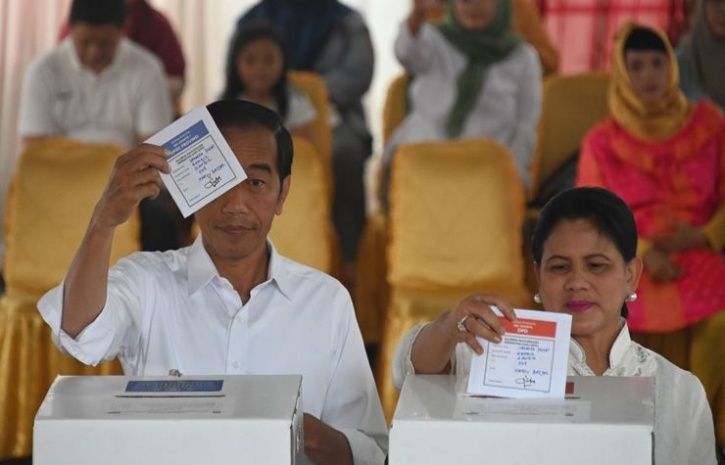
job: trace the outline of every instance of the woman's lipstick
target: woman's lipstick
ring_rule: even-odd
[[[593,304],[592,302],[584,300],[574,300],[566,302],[566,307],[569,311],[577,313],[578,312],[582,312],[590,308]]]

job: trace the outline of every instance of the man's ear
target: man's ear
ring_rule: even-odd
[[[291,181],[291,175],[287,175],[282,182],[281,189],[279,194],[275,211],[275,215],[281,215],[283,210],[283,206],[289,192]]]

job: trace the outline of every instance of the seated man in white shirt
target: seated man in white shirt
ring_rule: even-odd
[[[69,14],[70,35],[56,47],[36,59],[27,69],[21,96],[19,123],[19,133],[24,145],[48,137],[65,137],[88,142],[114,143],[127,150],[134,146],[171,122],[173,113],[162,64],[154,55],[124,37],[125,13],[125,0],[73,0]],[[157,200],[144,202],[141,207],[142,225],[142,241],[145,250],[161,250],[180,246],[182,218],[174,211],[170,196],[165,192]]]
[[[157,195],[163,186],[158,171],[169,172],[163,147],[141,145],[121,156],[93,215],[86,234],[63,283],[45,295],[37,305],[44,319],[51,326],[57,345],[88,365],[119,356],[127,375],[165,375],[174,370],[186,375],[223,374],[302,374],[306,458],[317,464],[383,464],[387,447],[387,429],[349,294],[339,282],[324,274],[280,256],[267,239],[274,215],[280,213],[290,186],[293,149],[290,136],[274,112],[256,104],[239,100],[216,101],[207,107],[249,178],[195,213],[202,234],[191,247],[164,252],[139,252],[123,259],[109,271],[110,248],[115,228],[126,221],[141,199]]]
[[[62,136],[92,142],[113,142],[128,150],[172,121],[173,112],[161,62],[153,55],[124,37],[125,9],[124,0],[73,0],[70,12],[71,35],[53,49],[36,59],[29,67],[26,73],[21,98],[19,132],[25,142],[45,137]]]

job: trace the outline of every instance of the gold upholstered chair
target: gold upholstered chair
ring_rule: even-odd
[[[270,237],[280,253],[306,265],[313,267],[327,273],[332,273],[337,258],[336,243],[331,221],[331,203],[329,171],[325,170],[322,160],[313,146],[305,139],[294,138],[294,155],[290,190],[281,215],[274,219]]]
[[[316,112],[316,117],[312,124],[311,139],[312,144],[325,162],[325,169],[331,169],[332,151],[332,130],[330,124],[330,118],[329,95],[326,85],[322,77],[316,73],[304,71],[289,71],[288,76],[289,82],[305,94],[311,100]]]
[[[545,79],[542,96],[542,111],[538,126],[537,144],[532,169],[532,177],[531,194],[536,193],[542,182],[552,175],[573,152],[578,149],[585,134],[597,123],[608,115],[607,96],[609,79],[608,74],[600,72],[593,72],[575,75],[558,75]]]
[[[387,259],[387,279],[391,290],[377,370],[378,385],[387,419],[391,419],[397,398],[391,379],[392,358],[396,346],[405,333],[415,324],[433,319],[467,295],[476,292],[496,293],[504,296],[517,305],[527,305],[530,299],[523,283],[523,267],[521,251],[521,228],[524,214],[525,196],[511,155],[508,149],[488,139],[470,139],[458,141],[404,145],[400,147],[393,161],[390,195]]]
[[[387,242],[387,218],[383,212],[376,210],[368,216],[359,247],[355,287],[353,294],[358,321],[365,343],[376,344],[381,340],[385,308],[388,306],[389,288],[385,278],[386,274],[385,249]],[[382,120],[383,128],[383,143],[386,144],[393,132],[405,117],[408,111],[408,103],[407,92],[411,77],[402,73],[394,79],[388,87],[383,108]],[[376,171],[373,175],[372,188],[376,192],[380,185],[380,173]],[[373,165],[374,169],[380,169],[381,164]]]
[[[395,129],[398,127],[408,113],[408,101],[407,92],[411,79],[409,75],[405,74],[401,74],[395,78],[390,84],[387,90],[384,103],[382,120],[383,144],[386,145]]]
[[[115,146],[83,143],[62,139],[52,139],[32,144],[21,156],[11,184],[6,211],[6,251],[5,264],[6,292],[0,299],[0,459],[29,455],[31,451],[33,417],[50,384],[57,374],[119,374],[121,366],[116,362],[88,367],[59,352],[52,343],[50,331],[36,309],[36,302],[45,292],[62,281],[85,231],[93,209],[104,188],[114,163],[121,150]],[[130,221],[117,229],[114,240],[111,263],[139,248],[139,220],[135,214]]]

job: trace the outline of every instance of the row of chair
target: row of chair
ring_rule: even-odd
[[[366,342],[382,342],[376,375],[388,419],[392,414],[396,397],[390,378],[391,355],[399,338],[415,323],[430,319],[468,293],[482,289],[503,294],[519,305],[530,304],[524,280],[521,235],[526,196],[518,182],[509,150],[487,139],[401,146],[392,170],[389,216],[376,213],[370,219],[361,246],[357,286],[354,295],[359,320]],[[118,362],[88,368],[58,352],[34,305],[42,294],[62,280],[120,149],[116,147],[58,139],[36,144],[22,154],[13,179],[6,212],[6,293],[0,299],[0,412],[0,458],[29,455],[31,448],[32,418],[55,374],[120,374]],[[310,141],[295,139],[294,177],[283,214],[276,219],[270,236],[281,253],[334,275],[339,261],[339,250],[330,220],[331,190],[331,133],[328,123],[327,93],[321,78],[311,73],[294,73],[289,80],[309,95],[317,112]],[[606,75],[556,77],[545,82],[536,169],[543,176],[552,171],[563,157],[575,149],[584,132],[605,114]],[[405,115],[407,107],[405,92],[409,78],[402,76],[391,85],[383,117],[386,138]],[[115,234],[113,261],[139,248],[137,215]]]

